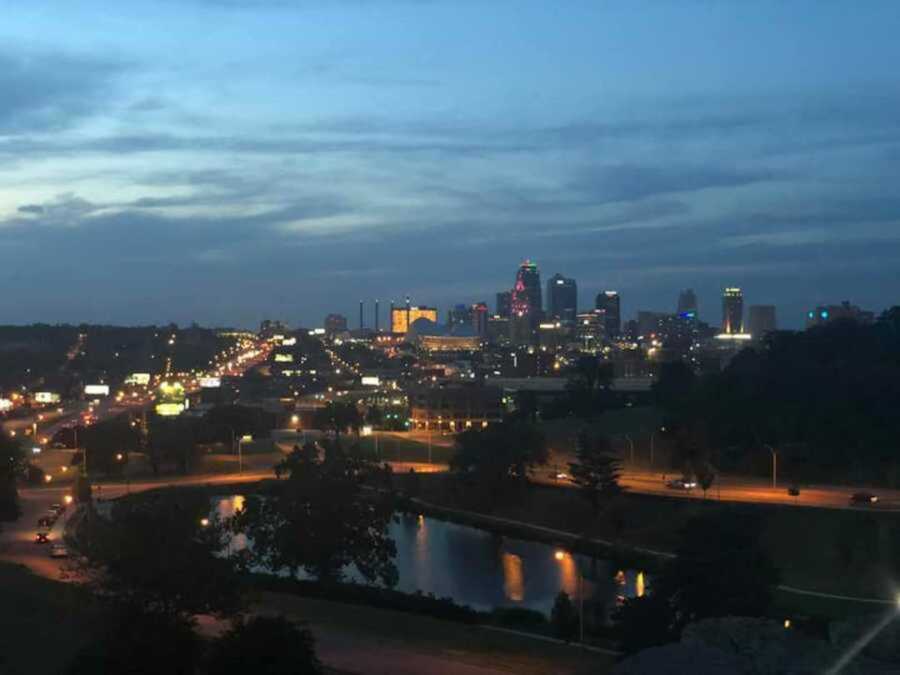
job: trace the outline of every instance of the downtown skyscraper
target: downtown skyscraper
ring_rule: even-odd
[[[577,313],[577,286],[575,280],[557,273],[547,281],[547,318],[555,320],[574,321]]]

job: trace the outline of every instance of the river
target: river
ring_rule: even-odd
[[[451,597],[455,602],[480,610],[490,610],[497,607],[519,607],[549,613],[558,592],[564,591],[577,602],[582,587],[585,599],[596,597],[612,607],[619,598],[643,595],[645,588],[645,574],[641,571],[616,569],[607,560],[571,553],[546,544],[507,537],[476,528],[419,515],[399,513],[390,527],[390,533],[396,544],[399,581],[396,589],[405,592],[419,591],[441,597]],[[228,518],[244,503],[241,496],[218,498],[215,510],[221,518]],[[232,544],[238,548],[247,544],[241,538]]]

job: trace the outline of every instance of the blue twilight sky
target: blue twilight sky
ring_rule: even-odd
[[[900,2],[583,1],[392,0],[12,0],[3,6],[0,33],[0,323],[79,321],[120,323],[178,321],[252,326],[264,316],[317,326],[328,311],[346,312],[355,326],[359,299],[403,299],[441,307],[487,299],[511,284],[520,259],[534,258],[545,279],[557,271],[577,278],[583,308],[602,287],[620,290],[627,317],[640,309],[673,310],[680,287],[696,288],[703,318],[718,322],[722,286],[741,285],[747,304],[778,304],[780,324],[797,327],[807,306],[846,299],[876,310],[900,301]]]

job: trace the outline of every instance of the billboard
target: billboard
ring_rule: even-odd
[[[377,387],[380,386],[380,378],[377,376],[362,376],[361,381],[362,385],[367,386],[373,386]]]
[[[0,398],[0,412],[4,412],[12,409],[14,403],[10,399],[4,398]]]
[[[221,377],[204,377],[199,379],[199,383],[201,388],[219,388],[221,385]]]
[[[34,400],[39,403],[49,404],[56,403],[60,402],[60,394],[53,392],[36,392],[34,395]]]
[[[279,362],[292,363],[294,359],[292,354],[282,354],[278,353],[280,354],[275,354],[274,361]]]
[[[133,373],[124,380],[125,384],[143,386],[149,385],[151,377],[150,373]]]
[[[84,393],[89,396],[108,396],[110,392],[110,389],[109,385],[101,384],[90,384],[84,386]]]
[[[184,411],[185,407],[184,403],[158,403],[155,408],[157,414],[161,416],[175,416],[179,415]]]
[[[297,341],[297,337],[292,337],[290,338],[286,338],[282,339],[281,344],[283,346],[292,346],[296,345]]]

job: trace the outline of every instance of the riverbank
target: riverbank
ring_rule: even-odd
[[[900,520],[894,514],[871,511],[841,511],[773,505],[740,504],[633,494],[622,494],[595,519],[586,501],[572,488],[533,485],[518,499],[500,502],[490,508],[458,486],[451,475],[420,476],[412,507],[428,514],[515,537],[542,541],[590,554],[614,559],[623,567],[641,568],[653,572],[677,549],[681,531],[694,516],[712,511],[735,514],[752,513],[763,520],[763,545],[781,571],[784,586],[814,593],[779,592],[777,610],[781,614],[814,614],[830,618],[880,610],[878,602],[893,602],[894,592],[891,582],[900,552]],[[813,594],[845,596],[848,598],[822,597]],[[877,602],[859,602],[860,598]]]

